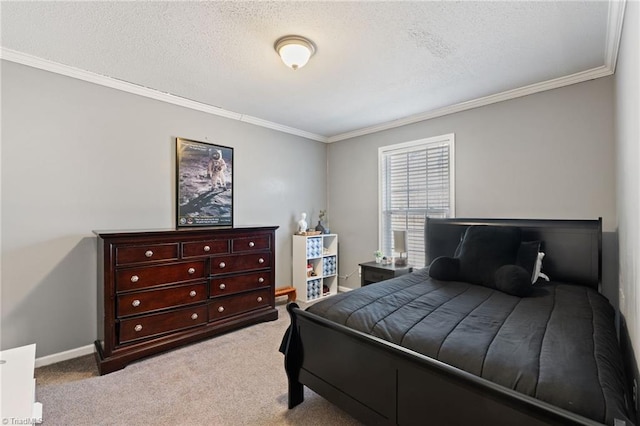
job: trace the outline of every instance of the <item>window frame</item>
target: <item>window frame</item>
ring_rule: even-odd
[[[449,149],[449,208],[448,217],[455,217],[455,133],[451,133],[442,135],[390,145],[382,146],[378,148],[378,248],[384,251],[385,244],[384,237],[384,228],[385,215],[384,210],[386,203],[383,185],[385,180],[384,171],[384,159],[386,155],[394,153],[402,154],[407,152],[425,150],[439,146],[448,145]],[[412,262],[410,257],[409,264],[415,267],[422,267]],[[393,253],[384,253],[385,256],[393,255]],[[393,246],[390,242],[389,247]]]

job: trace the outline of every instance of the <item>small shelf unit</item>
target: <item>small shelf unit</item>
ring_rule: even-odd
[[[292,274],[293,284],[296,289],[298,300],[306,302],[320,299],[337,293],[338,287],[338,236],[334,234],[322,234],[313,236],[293,235],[293,245]]]

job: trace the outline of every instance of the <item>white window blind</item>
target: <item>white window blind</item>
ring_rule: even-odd
[[[425,266],[424,245],[424,226],[426,217],[454,217],[454,134],[443,136],[379,148],[380,177],[379,182],[380,213],[380,248],[386,256],[398,256],[393,247],[393,230],[407,230],[408,262],[415,267]]]

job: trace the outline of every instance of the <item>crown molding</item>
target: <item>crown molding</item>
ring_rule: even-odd
[[[455,113],[570,85],[602,77],[612,75],[615,71],[622,30],[626,0],[610,0],[608,8],[607,34],[603,66],[566,76],[514,89],[496,94],[417,114],[391,121],[327,137],[255,117],[234,112],[127,82],[43,59],[8,49],[0,47],[0,59],[18,63],[134,94],[222,117],[231,119],[325,143],[332,143],[403,126]]]
[[[332,136],[328,138],[328,143],[335,142],[399,127],[447,115],[529,95],[586,81],[614,74],[612,70],[606,66],[601,66],[589,70],[543,82],[534,84],[488,96],[425,112],[373,126],[368,127]]]
[[[626,0],[613,0],[609,2],[608,14],[607,33],[605,52],[605,65],[612,70],[612,74],[615,71],[622,32],[622,28],[624,19],[624,14],[626,7]]]
[[[268,128],[286,133],[292,134],[320,142],[327,143],[328,139],[327,137],[302,130],[290,127],[251,116],[245,115],[241,115],[240,121],[252,124],[259,126]]]
[[[0,59],[9,61],[66,76],[148,98],[153,99],[198,111],[255,125],[321,142],[327,142],[327,137],[243,114],[230,111],[224,109],[145,87],[117,79],[40,58],[20,52],[0,47]]]

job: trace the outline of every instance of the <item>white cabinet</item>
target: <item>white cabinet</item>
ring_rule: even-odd
[[[36,385],[34,377],[36,344],[0,351],[0,371],[1,393],[0,416],[3,424],[29,424],[42,423],[42,404],[35,401],[35,391]]]
[[[298,301],[310,301],[338,293],[338,236],[334,234],[321,234],[311,236],[293,235],[293,251],[292,272],[293,284],[296,289]]]

